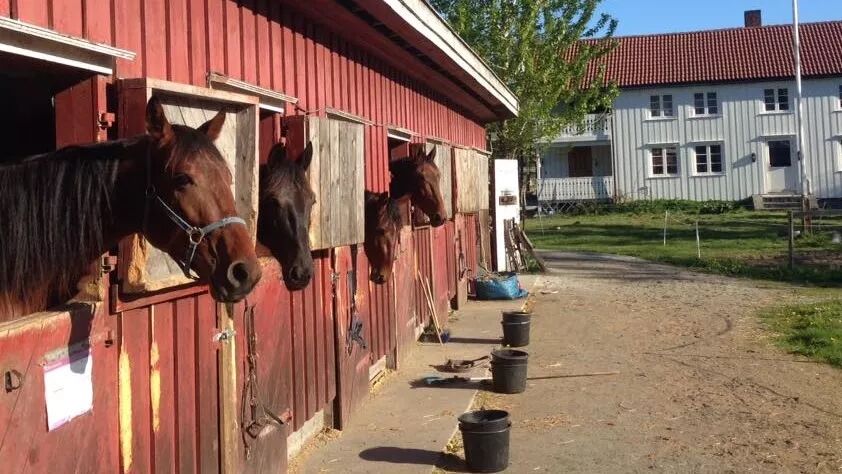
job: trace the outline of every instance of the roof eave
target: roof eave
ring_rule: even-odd
[[[392,30],[401,33],[409,43],[421,51],[488,104],[499,121],[517,116],[519,109],[519,103],[517,97],[470,46],[454,32],[450,26],[432,7],[426,0],[358,0],[358,4],[385,24],[392,26]]]

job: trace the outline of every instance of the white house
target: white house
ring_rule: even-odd
[[[801,166],[805,166],[805,188],[817,199],[842,198],[842,21],[801,24],[802,53],[804,157],[799,161],[796,144],[795,88],[791,25],[761,26],[759,11],[746,12],[746,26],[739,28],[618,38],[619,44],[605,60],[607,79],[616,82],[621,90],[609,114],[589,116],[583,127],[566,129],[545,151],[540,163],[539,199],[544,202],[618,198],[641,199],[739,200],[755,196],[782,196],[801,194]]]

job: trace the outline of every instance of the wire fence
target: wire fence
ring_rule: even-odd
[[[702,259],[706,240],[720,240],[725,232],[745,235],[747,242],[753,236],[762,237],[761,233],[767,233],[766,240],[774,241],[775,237],[787,243],[786,264],[791,271],[798,265],[827,265],[833,267],[842,267],[842,211],[834,210],[813,210],[804,212],[800,211],[790,211],[785,214],[759,214],[754,218],[726,217],[708,218],[665,211],[662,238],[662,245],[666,246],[677,241],[686,243],[688,231],[694,238],[697,259]],[[769,258],[770,263],[775,259]]]

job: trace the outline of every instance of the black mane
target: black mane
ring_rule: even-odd
[[[126,140],[92,145],[66,147],[51,153],[24,158],[11,163],[0,165],[0,294],[25,300],[46,285],[66,289],[103,250],[102,231],[112,221],[110,197],[116,180],[119,163],[117,159],[127,147]]]

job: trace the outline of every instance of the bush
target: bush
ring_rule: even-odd
[[[726,201],[702,201],[680,200],[641,200],[616,204],[613,206],[614,212],[638,214],[661,214],[667,211],[674,212],[680,212],[690,214],[722,214],[740,209],[742,206],[742,202]]]

